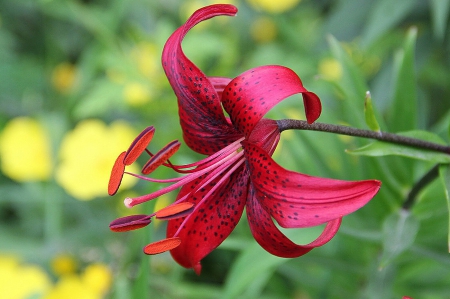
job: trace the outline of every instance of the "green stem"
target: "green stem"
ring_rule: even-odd
[[[450,154],[450,146],[447,146],[418,139],[385,132],[380,132],[355,128],[347,126],[318,123],[308,124],[306,121],[289,119],[277,120],[280,131],[291,129],[300,130],[308,130],[326,132],[358,137],[373,139],[381,141],[409,146],[443,153]]]
[[[439,164],[437,164],[414,184],[407,197],[402,207],[406,210],[410,209],[414,203],[419,192],[430,183],[439,176]]]

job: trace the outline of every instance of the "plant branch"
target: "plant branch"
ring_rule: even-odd
[[[373,139],[381,141],[409,146],[443,153],[450,154],[450,146],[447,146],[418,139],[385,132],[380,132],[362,129],[353,128],[348,126],[319,123],[308,124],[306,121],[290,119],[284,119],[282,120],[277,120],[280,131],[291,129],[302,130],[308,130],[326,132],[358,137]]]

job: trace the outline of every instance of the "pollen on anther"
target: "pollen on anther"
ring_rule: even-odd
[[[144,253],[148,255],[153,255],[162,253],[173,249],[177,247],[181,244],[181,239],[177,237],[172,237],[174,238],[169,238],[154,242],[147,245],[143,248]]]
[[[126,153],[126,155],[123,162],[125,165],[130,165],[136,161],[138,157],[142,154],[152,139],[154,135],[155,130],[153,126],[149,126],[140,133],[134,140],[131,144]]]
[[[181,145],[181,143],[177,140],[175,140],[166,145],[166,146],[159,151],[152,157],[149,160],[144,166],[142,170],[143,175],[144,174],[149,174],[167,161],[171,156],[177,152]]]
[[[168,220],[183,217],[191,213],[195,204],[188,202],[183,202],[181,203],[172,205],[164,208],[160,210],[155,213],[157,219],[166,220]]]
[[[125,164],[123,163],[126,152],[122,152],[118,157],[115,162],[112,169],[108,185],[108,194],[112,196],[113,195],[117,192],[122,180],[125,168]]]

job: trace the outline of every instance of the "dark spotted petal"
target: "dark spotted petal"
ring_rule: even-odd
[[[197,152],[204,154],[211,154],[217,151],[236,140],[242,136],[230,125],[228,120],[224,116],[219,96],[216,91],[216,87],[220,89],[220,85],[223,84],[224,80],[214,80],[211,82],[200,69],[189,60],[184,54],[181,47],[181,42],[188,31],[198,23],[213,17],[220,15],[234,16],[237,12],[236,6],[224,5],[211,5],[198,10],[188,19],[186,23],[175,31],[168,40],[164,48],[162,55],[163,68],[176,95],[178,100],[180,121],[183,132],[183,136],[186,143],[190,148]]]
[[[279,257],[290,258],[298,257],[307,253],[316,247],[322,246],[323,245],[332,239],[338,230],[341,222],[341,218],[328,222],[320,236],[312,242],[306,245],[298,245],[294,243],[283,234],[275,225],[270,215],[261,205],[258,199],[256,198],[253,186],[250,186],[249,196],[246,208],[249,225],[252,233],[256,241],[268,252]]]
[[[307,120],[310,123],[314,122],[320,115],[321,111],[321,106],[320,99],[313,93],[308,91],[304,88],[300,79],[291,69],[281,66],[261,66],[245,72],[234,79],[225,88],[222,98],[223,106],[230,116],[232,122],[239,132],[243,132],[247,138],[254,127],[263,116],[275,105],[291,95],[298,93],[303,93],[303,100],[305,108]]]
[[[217,182],[217,180],[213,181],[205,188],[200,189],[193,195],[188,197],[186,201],[196,204],[196,209],[192,213],[188,218],[171,220],[168,222],[167,233],[168,238],[173,237],[181,224],[183,227],[177,235],[181,240],[181,244],[176,248],[171,251],[173,258],[181,265],[187,268],[194,268],[198,275],[201,270],[200,261],[207,255],[217,247],[226,239],[237,224],[242,214],[244,208],[247,195],[248,173],[242,165],[241,168],[234,172],[229,179],[225,182],[210,196],[200,205],[197,204],[209,191]],[[180,191],[178,198],[182,197],[195,189],[204,178],[204,176],[184,186]]]
[[[375,180],[357,181],[344,181],[310,176],[284,169],[279,165],[263,150],[254,144],[243,142],[244,150],[248,163],[251,175],[251,183],[255,189],[255,196],[266,211],[283,227],[291,228],[316,226],[342,217],[359,209],[374,197],[378,191],[381,183]]]

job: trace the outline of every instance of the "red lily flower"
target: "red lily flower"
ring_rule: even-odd
[[[278,165],[271,157],[280,138],[280,131],[276,121],[263,118],[267,111],[284,99],[296,93],[302,94],[308,123],[312,123],[319,117],[321,110],[320,100],[315,94],[306,90],[298,76],[290,69],[280,66],[262,66],[247,71],[233,79],[208,77],[185,56],[181,48],[182,39],[191,28],[200,22],[218,15],[236,15],[237,9],[231,5],[213,5],[198,10],[178,29],[169,38],[164,48],[162,58],[164,69],[178,100],[180,121],[184,140],[192,150],[209,156],[198,162],[187,165],[173,165],[168,159],[176,152],[181,143],[174,140],[154,155],[146,149],[154,133],[154,127],[148,127],[136,138],[127,151],[120,155],[113,168],[109,188],[111,196],[117,191],[126,165],[133,163],[141,153],[146,152],[152,157],[142,170],[147,175],[160,166],[165,166],[185,175],[174,179],[159,180],[135,174],[131,174],[147,181],[173,184],[153,193],[134,198],[125,198],[125,205],[129,207],[142,203],[181,187],[175,202],[163,210],[151,215],[137,215],[121,218],[112,222],[110,226],[113,231],[121,231],[139,228],[148,224],[153,216],[168,220],[167,239],[147,245],[143,251],[149,255],[168,250],[179,264],[187,268],[193,268],[198,275],[201,270],[200,261],[223,242],[236,226],[245,207],[251,231],[257,242],[268,252],[281,257],[298,257],[328,242],[337,233],[342,217],[359,209],[375,196],[380,186],[380,181],[370,180],[353,182],[314,177],[287,170]],[[287,238],[274,224],[273,219],[283,228],[300,228],[326,224],[322,234],[314,241],[306,245],[297,245]],[[225,116],[223,108],[229,116]]]

